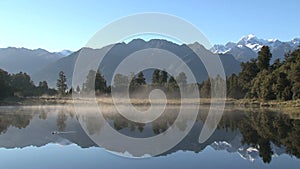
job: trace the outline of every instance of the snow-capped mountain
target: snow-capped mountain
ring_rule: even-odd
[[[278,58],[280,59],[284,58],[284,54],[290,51],[292,51],[298,48],[300,44],[300,38],[295,38],[290,41],[286,42],[283,42],[277,39],[269,39],[267,40],[261,39],[252,34],[248,34],[250,35],[244,36],[237,42],[236,43],[232,42],[228,42],[227,44],[223,45],[214,45],[211,49],[212,53],[232,54],[237,60],[242,61],[247,61],[251,59],[252,58],[256,58],[258,53],[262,47],[263,46],[269,46],[273,55],[272,60],[273,61]]]
[[[256,148],[246,144],[242,144],[243,135],[238,134],[234,139],[228,142],[224,141],[217,141],[213,142],[210,146],[214,149],[218,151],[226,151],[230,153],[238,153],[242,159],[248,160],[252,162],[260,158],[259,154],[259,150]],[[277,157],[285,153],[286,149],[285,147],[279,147],[274,144],[271,141],[271,148],[273,152],[273,157]]]
[[[59,52],[54,52],[57,54],[61,56],[67,56],[73,53],[74,52],[66,49],[65,49]]]

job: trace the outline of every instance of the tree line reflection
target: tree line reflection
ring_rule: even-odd
[[[265,163],[271,163],[273,152],[271,144],[273,144],[279,147],[284,147],[286,153],[294,156],[300,159],[300,120],[296,118],[291,118],[289,115],[275,111],[269,110],[254,110],[232,110],[225,112],[218,126],[217,130],[225,129],[228,132],[239,132],[242,136],[241,144],[253,146],[259,151],[259,155]],[[185,119],[173,126],[179,110],[175,109],[170,109],[163,113],[160,118],[148,124],[138,123],[131,121],[116,113],[106,113],[105,118],[114,129],[129,136],[140,137],[150,137],[164,132],[170,127],[177,127],[179,130],[184,131],[187,125],[191,120],[188,114]],[[20,109],[12,110],[0,110],[0,136],[5,134],[10,126],[21,130],[29,126],[33,117],[37,117],[42,120],[49,120],[49,111],[40,109],[36,110],[31,110],[28,114],[28,110]],[[63,110],[57,110],[55,115],[57,131],[66,131],[67,126],[68,127],[72,128],[67,121],[68,119],[76,121],[75,114],[70,111]],[[84,120],[87,125],[88,132],[92,135],[100,131],[103,126],[103,122],[97,122],[93,116],[86,116]],[[204,147],[199,148],[200,145],[190,145],[197,142],[199,133],[192,131],[188,137],[191,137],[187,140],[183,140],[182,145],[192,147],[192,151],[198,152],[206,146],[211,144],[211,142],[204,143]],[[197,118],[196,125],[202,125],[207,115],[208,110],[201,110]],[[72,142],[77,143],[76,140],[69,140]],[[183,149],[182,147],[176,148]]]

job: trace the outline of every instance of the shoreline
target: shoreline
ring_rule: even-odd
[[[0,101],[0,106],[19,106],[42,105],[50,105],[73,104],[75,100],[75,102],[80,103],[88,103],[95,98],[87,99],[75,99],[74,101],[72,97],[33,97],[21,98],[13,97],[1,100]],[[300,107],[300,100],[282,101],[278,101],[274,100],[266,101],[243,99],[235,100],[237,99],[226,99],[225,106],[229,106],[245,108],[296,108]],[[125,104],[131,103],[136,106],[143,106],[150,105],[149,99],[129,99],[131,100],[121,98],[113,100],[118,103]],[[194,104],[205,105],[209,106],[211,103],[211,99],[207,98],[202,98],[198,99],[183,99],[182,102],[184,104]],[[112,99],[108,97],[97,97],[97,102],[100,104],[109,105],[113,105],[114,103]],[[169,99],[166,105],[181,105],[181,100],[179,99]],[[157,105],[162,105],[165,101],[157,99],[159,100],[153,100],[152,104]],[[212,101],[214,104],[223,103],[222,99],[216,99]]]

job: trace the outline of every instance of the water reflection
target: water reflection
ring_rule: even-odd
[[[243,135],[243,140],[241,141],[245,144],[248,144],[257,148],[259,152],[259,156],[263,159],[264,162],[269,163],[272,159],[272,155],[274,155],[274,151],[272,150],[271,143],[278,147],[284,147],[286,153],[296,156],[298,159],[300,156],[300,120],[290,118],[286,115],[276,112],[265,110],[258,112],[259,111],[247,112],[245,119],[244,117],[238,127]]]
[[[30,123],[31,118],[32,120],[32,115],[30,114],[25,113],[24,110],[18,109],[17,109],[12,112],[14,113],[9,112],[9,111],[6,113],[5,114],[1,112],[0,117],[0,134],[6,133],[7,130],[10,126],[15,127],[19,129],[21,129],[27,127]]]
[[[195,124],[189,134],[177,145],[168,151],[157,156],[163,156],[180,151],[192,151],[196,153],[201,153],[208,145],[217,151],[226,151],[229,153],[239,153],[241,157],[252,161],[260,157],[266,163],[270,163],[273,157],[283,154],[288,154],[300,159],[300,122],[299,118],[293,117],[281,112],[268,110],[226,110],[214,134],[205,143],[201,144],[197,141],[208,111],[207,109],[202,109],[199,113]],[[51,143],[57,143],[62,145],[66,145],[74,143],[83,148],[93,147],[97,146],[86,134],[78,122],[79,117],[74,114],[71,107],[58,106],[58,107],[51,106],[47,107],[4,107],[0,108],[0,148],[9,148],[35,146],[39,147]],[[111,126],[121,133],[133,137],[150,137],[162,133],[168,129],[174,122],[178,113],[176,107],[165,111],[162,116],[151,123],[146,124],[129,121],[112,110],[108,110],[105,117]],[[103,123],[98,121],[92,116],[85,116],[85,122],[87,126],[88,133],[91,135],[102,131]],[[175,125],[182,132],[190,121],[188,113],[185,119]]]

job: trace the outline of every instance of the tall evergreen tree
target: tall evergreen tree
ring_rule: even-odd
[[[146,83],[143,72],[139,72],[136,79],[135,80],[137,85],[145,85]]]
[[[136,80],[136,76],[135,73],[132,72],[129,78],[130,82],[129,87],[130,91],[134,91],[137,87],[138,85]]]
[[[86,92],[90,92],[95,90],[95,83],[96,73],[98,73],[94,70],[90,70],[86,78],[86,80],[84,86],[86,88],[82,89]]]
[[[239,83],[241,86],[243,90],[243,94],[245,94],[250,91],[251,86],[251,82],[256,76],[259,71],[258,67],[257,66],[257,60],[255,59],[251,59],[251,60],[245,63],[241,63],[241,67],[242,69],[238,76]]]
[[[251,86],[249,91],[247,92],[246,97],[249,98],[261,98],[262,94],[261,87],[262,82],[266,79],[265,78],[267,75],[268,74],[266,70],[265,71],[259,72],[256,77],[252,80],[250,86]]]
[[[212,79],[210,77],[209,79],[205,81],[201,84],[200,95],[202,98],[210,98],[211,96],[211,88],[212,82],[211,84]]]
[[[11,78],[9,74],[7,74],[9,73],[1,69],[0,70],[0,98],[4,98],[10,95],[11,95],[10,79]]]
[[[155,69],[152,75],[152,84],[154,85],[158,85],[160,81],[160,70],[159,69]]]
[[[98,71],[96,72],[95,83],[95,89],[96,93],[101,94],[106,92],[107,88],[106,80],[105,79],[103,75]]]
[[[67,80],[65,75],[63,71],[60,71],[59,74],[59,79],[58,77],[56,85],[58,90],[58,94],[61,96],[64,96],[66,93],[67,87],[67,83],[66,85]]]
[[[172,92],[177,91],[178,91],[179,87],[174,77],[172,76],[171,75],[168,81],[168,90]]]
[[[268,69],[270,66],[270,61],[272,57],[272,55],[268,46],[263,46],[259,52],[258,53],[258,60],[257,65],[260,71]]]
[[[232,98],[239,99],[244,97],[242,90],[242,88],[239,84],[238,80],[238,76],[235,74],[233,74],[228,78],[227,83],[227,96],[228,98]]]
[[[287,77],[286,73],[282,72],[278,72],[280,73],[276,74],[277,79],[276,81],[276,85],[275,83],[274,89],[276,96],[277,100],[287,100],[291,99],[291,87],[290,89],[291,84],[289,79]]]
[[[266,76],[265,76],[260,87],[261,89],[261,93],[260,98],[264,100],[272,100],[276,99],[275,91],[273,89],[276,84],[276,78],[273,73],[270,73]]]
[[[165,85],[167,83],[168,79],[168,73],[164,70],[162,71],[161,72],[160,76],[159,81],[161,85]]]

